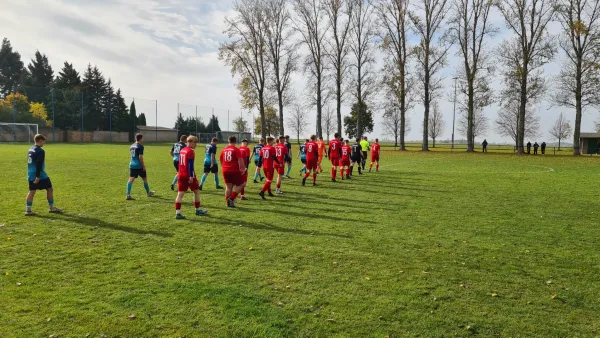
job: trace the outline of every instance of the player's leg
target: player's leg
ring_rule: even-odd
[[[340,165],[340,175],[342,180],[344,180],[345,176],[344,178],[345,174],[344,176],[345,167],[344,165]]]
[[[199,216],[204,215],[208,213],[208,211],[200,208],[200,193],[199,189],[193,189],[194,197],[194,202],[195,212],[196,216]],[[197,179],[196,182],[192,184],[196,186],[191,188],[198,188],[199,184],[198,185]]]
[[[176,175],[175,175],[171,185],[171,190],[175,190],[175,185],[177,184],[179,168],[179,161],[173,161],[176,172]]]
[[[336,181],[337,171],[339,164],[338,160],[334,160],[336,159],[332,160],[332,170],[331,181],[334,182]]]
[[[133,184],[133,183],[135,180],[139,175],[138,171],[134,169],[130,169],[130,176],[127,183],[126,190],[126,199],[129,200],[134,200],[131,196],[131,192]]]
[[[266,199],[264,195],[265,195],[265,192],[270,191],[271,178],[270,177],[269,173],[270,169],[266,169],[265,167],[264,171],[266,179],[265,183],[262,188],[260,193],[259,194],[260,197],[264,200]]]
[[[32,207],[34,198],[36,192],[37,191],[32,188],[31,187],[26,197],[26,210],[25,215],[28,216],[36,214],[32,211]]]
[[[52,213],[61,213],[62,209],[55,207],[53,191],[53,188],[50,182],[49,177],[48,180],[48,186],[46,190],[47,199],[49,207],[49,212]]]
[[[148,182],[146,171],[141,171],[140,176],[142,178],[145,191],[146,191],[148,197],[155,195],[155,192],[150,190],[150,188]]]
[[[199,185],[200,190],[202,190],[202,188],[207,178],[209,173],[211,172],[211,168],[210,165],[204,165],[203,175],[202,176]]]
[[[234,184],[229,182],[224,183],[226,184],[225,191],[226,189],[226,202],[228,207],[234,207],[233,204],[235,197],[237,197],[237,192],[234,197],[233,193],[234,189]]]
[[[282,194],[281,190],[281,186],[284,173],[284,166],[282,165],[283,166],[277,169],[278,173],[278,176],[276,184],[276,193],[278,194]]]
[[[183,190],[181,182],[179,182],[178,187],[178,191],[175,203],[176,215],[176,219],[182,219],[186,218],[181,214],[181,208],[183,197],[185,193],[186,190],[187,192],[187,184],[185,188],[185,191],[181,191]]]
[[[218,165],[214,164],[216,165],[213,168],[212,166],[211,172],[214,174],[214,178],[216,189],[223,189],[222,185],[221,187],[219,181],[218,169]]]
[[[376,160],[376,172],[379,172],[380,162],[378,157]]]
[[[288,160],[288,165],[286,175],[287,178],[291,178],[290,175],[290,173],[292,169],[292,161],[290,157]]]

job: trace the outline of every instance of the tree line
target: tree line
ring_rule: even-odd
[[[37,123],[41,126],[53,126],[57,128],[69,130],[106,130],[135,132],[137,125],[146,125],[146,118],[144,114],[137,115],[134,102],[128,107],[120,89],[115,89],[110,78],[107,80],[97,66],[89,64],[81,76],[73,64],[67,61],[56,75],[46,55],[37,51],[26,67],[19,52],[14,51],[9,40],[4,37],[0,51],[0,120],[4,122],[31,123]]]
[[[457,107],[460,113],[459,130],[467,136],[467,151],[474,151],[475,137],[486,131],[488,121],[483,112],[485,107],[497,102],[501,108],[494,126],[500,134],[512,137],[519,152],[524,153],[524,139],[536,134],[540,124],[534,110],[543,99],[574,111],[574,154],[578,155],[582,113],[589,107],[600,107],[600,2],[593,0],[249,0],[235,0],[234,5],[235,16],[226,18],[228,40],[220,44],[220,58],[240,81],[238,85],[243,108],[259,110],[258,130],[264,136],[271,132],[283,133],[286,117],[293,132],[298,133],[299,126],[306,123],[306,109],[316,109],[316,134],[321,137],[328,122],[325,115],[333,110],[334,130],[342,134],[342,125],[350,138],[373,131],[373,111],[381,111],[385,130],[405,149],[405,136],[409,128],[407,113],[418,103],[423,107],[422,134],[422,150],[429,150],[429,140],[440,128],[438,116],[430,112],[444,92],[442,71],[448,66],[449,54],[455,50],[461,61],[454,74]],[[509,33],[496,49],[490,44],[500,31],[489,19],[496,15],[501,16]],[[306,91],[299,96],[291,91],[291,74],[302,73],[308,79]],[[560,75],[553,79],[545,75],[543,66],[556,59],[560,49],[563,53]],[[500,92],[493,92],[490,79],[499,76],[503,79],[504,87]],[[375,69],[375,55],[378,49],[383,54],[383,69]],[[549,26],[557,21],[562,29],[557,36],[550,35]],[[351,103],[351,115],[342,119],[341,105]],[[269,115],[277,114],[276,127]]]

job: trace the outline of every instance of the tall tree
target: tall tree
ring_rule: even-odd
[[[102,129],[108,118],[104,104],[104,99],[106,95],[106,81],[103,75],[96,66],[93,67],[89,64],[83,76],[82,83],[82,87],[84,100],[84,119],[83,123],[84,129],[88,131]]]
[[[412,108],[414,79],[410,74],[408,67],[411,57],[411,53],[407,38],[409,26],[408,10],[409,0],[381,0],[376,2],[376,10],[380,32],[380,36],[382,40],[381,46],[386,56],[383,81],[387,89],[387,94],[392,96],[395,100],[389,100],[397,109],[389,108],[384,115],[384,123],[389,127],[394,126],[388,132],[392,130],[397,143],[399,137],[400,145],[400,150],[406,150],[405,141],[407,112]]]
[[[7,38],[3,38],[2,44],[0,48],[0,97],[4,97],[12,92],[16,92],[18,89],[22,75],[24,71],[24,65],[21,59],[21,55],[17,52],[13,51],[11,43]]]
[[[383,115],[383,119],[382,123],[385,133],[390,136],[394,137],[395,145],[393,146],[398,147],[400,137],[405,135],[410,132],[411,128],[410,121],[410,117],[403,114],[396,104],[388,106],[385,111]],[[402,143],[400,143],[400,144],[402,148]],[[400,150],[406,150],[405,148]]]
[[[433,109],[432,113],[429,117],[428,126],[429,124],[428,135],[433,141],[433,146],[435,149],[435,143],[436,139],[442,135],[445,128],[446,124],[445,120],[443,118],[438,101],[433,101]]]
[[[271,106],[267,106],[265,109],[265,122],[264,127],[267,129],[263,129],[263,124],[259,122],[261,122],[261,118],[259,115],[256,119],[254,123],[254,134],[266,135],[262,137],[270,136],[274,136],[279,134],[278,128],[279,126],[279,122],[277,113],[276,109]]]
[[[113,110],[113,130],[119,131],[123,132],[131,130],[131,124],[129,120],[129,113],[128,108],[123,97],[120,89],[118,89],[113,97],[113,100],[111,106]]]
[[[234,131],[240,133],[244,133],[248,131],[248,121],[247,121],[241,116],[233,120],[234,127]]]
[[[219,58],[231,67],[232,76],[238,75],[243,79],[247,79],[248,85],[254,93],[256,107],[259,111],[261,128],[262,132],[266,131],[265,109],[265,90],[269,66],[267,61],[268,55],[266,39],[266,22],[264,1],[248,0],[235,0],[233,9],[236,13],[235,17],[226,19],[227,28],[224,32],[232,40],[219,45]],[[266,133],[261,135],[266,138]]]
[[[349,64],[347,58],[349,53],[348,42],[351,24],[350,18],[353,11],[353,0],[324,0],[324,7],[329,23],[332,35],[328,42],[328,54],[329,61],[335,73],[334,77],[337,120],[337,131],[341,136],[342,132],[342,119],[341,106],[345,99],[344,80],[349,68]],[[327,138],[329,139],[329,130]],[[325,123],[329,122],[326,119]]]
[[[448,0],[423,0],[414,5],[414,10],[409,13],[409,17],[413,25],[413,29],[422,42],[413,49],[419,66],[419,80],[422,86],[421,99],[424,106],[423,133],[423,138],[422,151],[428,151],[429,122],[430,106],[442,86],[441,81],[440,73],[447,61],[447,54],[451,45],[450,41],[440,34],[445,28],[446,20],[449,10]]]
[[[106,117],[103,121],[103,130],[113,130],[114,126],[115,118],[114,113],[116,110],[114,104],[114,94],[115,96],[114,90],[111,79],[108,79],[105,90],[104,97],[102,98],[106,113],[105,112]]]
[[[595,123],[595,131],[598,133],[600,133],[600,120],[597,120]]]
[[[328,29],[326,20],[322,4],[322,0],[292,0],[297,17],[295,26],[300,35],[302,43],[308,48],[309,52],[304,61],[304,72],[309,75],[308,87],[310,92],[310,101],[311,106],[316,106],[317,113],[316,120],[316,132],[318,137],[322,137],[322,112],[328,97],[328,93],[326,89],[326,54],[325,41]]]
[[[308,115],[305,109],[304,109],[299,105],[295,105],[290,114],[288,118],[288,125],[292,131],[293,135],[294,135],[300,144],[300,136],[308,131]]]
[[[493,61],[487,47],[488,40],[494,36],[498,30],[488,21],[493,2],[489,0],[454,0],[452,18],[450,22],[450,32],[452,39],[458,43],[459,50],[458,55],[462,56],[462,66],[458,75],[463,81],[460,81],[463,100],[465,106],[467,126],[466,130],[467,142],[467,152],[474,152],[476,114],[480,111],[480,117],[484,117],[481,110],[492,102],[492,92],[488,80],[493,72]]]
[[[27,86],[26,91],[31,102],[42,102],[49,107],[51,103],[51,98],[50,94],[52,85],[54,81],[54,72],[50,64],[46,55],[36,51],[34,58],[31,60],[29,65],[27,66],[29,75],[26,82]]]
[[[137,118],[137,113],[135,103],[135,101],[132,101],[132,102],[129,109],[129,117],[128,121],[129,125],[127,129],[129,130],[129,136],[130,142],[134,142],[135,140],[135,135],[137,132],[137,127],[138,123]],[[181,118],[181,113],[180,116]]]
[[[573,155],[580,155],[579,141],[580,137],[582,113],[590,106],[600,106],[600,53],[600,0],[558,0],[558,17],[562,27],[562,33],[559,40],[559,45],[566,55],[561,71],[557,79],[558,85],[558,92],[554,99],[560,105],[575,109],[576,115],[574,129]]]
[[[265,31],[266,35],[266,39],[269,55],[268,59],[273,68],[271,74],[272,82],[272,86],[277,93],[279,112],[279,128],[282,134],[284,133],[284,105],[288,103],[290,95],[287,93],[291,83],[291,76],[296,71],[297,65],[297,57],[296,46],[293,40],[293,30],[289,28],[291,19],[290,13],[287,7],[287,0],[266,0],[266,27]]]
[[[510,100],[503,103],[495,121],[496,132],[503,136],[510,137],[515,143],[515,148],[518,148],[518,140],[520,105],[518,98],[515,100]],[[529,106],[526,111],[524,137],[533,137],[537,136],[540,124],[540,118],[535,113],[534,108]]]
[[[347,137],[351,138],[355,138],[363,136],[365,134],[372,132],[374,127],[373,114],[372,110],[370,109],[364,101],[359,101],[352,105],[350,116],[344,117],[344,124]],[[359,115],[363,125],[362,133],[359,134],[357,128],[357,122]]]
[[[487,116],[483,113],[483,108],[476,107],[475,111],[472,118],[472,132],[469,134],[468,130],[469,126],[469,119],[468,112],[465,108],[460,110],[461,115],[458,124],[458,131],[467,138],[467,142],[469,142],[468,138],[471,137],[470,143],[475,144],[475,138],[482,135],[488,131],[489,125],[489,120]]]
[[[566,118],[563,112],[561,112],[558,118],[553,126],[549,131],[552,136],[559,141],[558,150],[560,151],[561,144],[561,140],[566,139],[571,136],[572,130],[571,126],[569,122]]]
[[[337,118],[336,111],[332,109],[332,108],[328,106],[325,110],[324,116],[323,117],[324,131],[326,135],[327,141],[328,143],[330,139],[330,135],[332,135],[334,130],[334,128],[336,125]]]
[[[212,115],[206,127],[207,131],[211,133],[217,133],[215,132],[221,131],[221,129],[219,125],[218,117],[214,115]]]
[[[504,41],[500,48],[500,56],[505,66],[506,72],[517,79],[519,91],[519,107],[517,138],[517,147],[520,154],[524,153],[524,143],[526,124],[526,114],[528,103],[529,91],[541,85],[543,70],[543,66],[555,57],[556,51],[552,38],[548,32],[548,26],[555,16],[555,0],[499,0],[495,4],[500,11],[508,28],[516,35]]]
[[[139,117],[138,118],[138,125],[142,126],[146,126],[147,124],[145,113],[140,113]]]
[[[63,68],[59,72],[55,82],[54,91],[55,111],[54,122],[55,127],[65,129],[69,129],[73,130],[81,126],[81,80],[80,75],[70,63],[64,62]]]
[[[373,69],[373,65],[375,61],[374,54],[374,42],[376,32],[374,26],[373,14],[374,8],[367,0],[349,0],[354,1],[353,10],[351,17],[351,30],[349,47],[353,56],[352,69],[355,77],[353,81],[354,91],[356,101],[367,103],[368,98],[375,88],[376,83]],[[362,114],[357,114],[357,135],[361,137],[364,133],[364,125],[362,119]]]

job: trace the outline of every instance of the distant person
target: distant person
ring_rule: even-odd
[[[216,189],[224,189],[219,183],[218,166],[216,158],[217,150],[217,146],[218,140],[216,137],[212,139],[211,143],[206,145],[205,149],[204,172],[199,185],[199,190],[202,190],[205,182],[209,174],[210,173],[214,174],[214,178]]]
[[[530,154],[531,152],[531,142],[528,142],[526,146],[527,146],[527,154]]]
[[[547,143],[543,142],[542,141],[541,148],[542,155],[545,155],[546,145],[546,144]]]
[[[153,196],[155,193],[150,190],[147,177],[146,167],[144,159],[144,146],[142,145],[144,138],[142,134],[139,133],[135,135],[136,142],[130,146],[130,162],[129,166],[130,170],[130,176],[126,186],[126,200],[135,200],[131,195],[132,186],[134,181],[139,177],[142,178],[144,187],[147,195],[149,197]]]
[[[46,138],[40,134],[36,134],[34,137],[35,145],[29,148],[27,162],[28,160],[28,171],[29,191],[26,198],[26,209],[25,216],[32,216],[36,214],[32,211],[33,200],[37,190],[46,190],[46,194],[50,213],[61,213],[62,209],[55,207],[54,203],[53,188],[50,179],[45,170],[45,151],[41,148],[45,145]]]
[[[368,152],[370,149],[370,145],[366,136],[365,136],[361,142],[360,142],[363,153],[363,157],[361,160],[361,166],[363,171],[365,171],[365,167],[368,156]]]
[[[534,155],[537,155],[538,154],[538,150],[539,146],[537,142],[535,142],[533,146],[534,148]]]
[[[187,137],[186,135],[182,135],[179,142],[175,143],[170,151],[170,156],[174,157],[173,158],[174,167],[175,167],[177,173],[175,176],[171,185],[171,190],[175,190],[175,185],[178,181],[179,163],[180,152],[185,146],[186,148]]]
[[[487,147],[488,143],[486,139],[484,139],[484,141],[482,143],[482,150],[484,153],[487,152]]]

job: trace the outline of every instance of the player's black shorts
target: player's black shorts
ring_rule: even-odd
[[[38,183],[36,184],[32,183],[35,181],[29,181],[29,189],[30,191],[39,190],[46,190],[52,188],[52,184],[49,177],[44,179],[40,179]]]
[[[147,177],[146,171],[145,171],[142,169],[134,169],[130,168],[130,177],[136,178],[140,177],[143,179]]]
[[[351,157],[351,162],[356,163],[358,163],[362,161],[362,158],[359,156],[355,157]]]
[[[306,164],[306,159],[304,158],[305,159],[301,159],[301,163],[304,164]]]
[[[368,158],[368,152],[364,151],[366,152],[362,152],[364,153],[364,156],[361,160],[366,162]]]
[[[255,159],[254,162],[256,166],[256,167],[261,168],[262,166],[262,161],[260,159],[258,160]]]
[[[175,168],[178,173],[179,171],[179,162],[178,160],[174,160],[173,163]]]
[[[286,155],[284,159],[285,163],[287,163],[291,165],[292,163],[292,159],[290,155],[288,155],[290,154]]]
[[[217,174],[218,172],[218,166],[216,163],[212,168],[211,165],[204,165],[204,173],[210,173]]]

